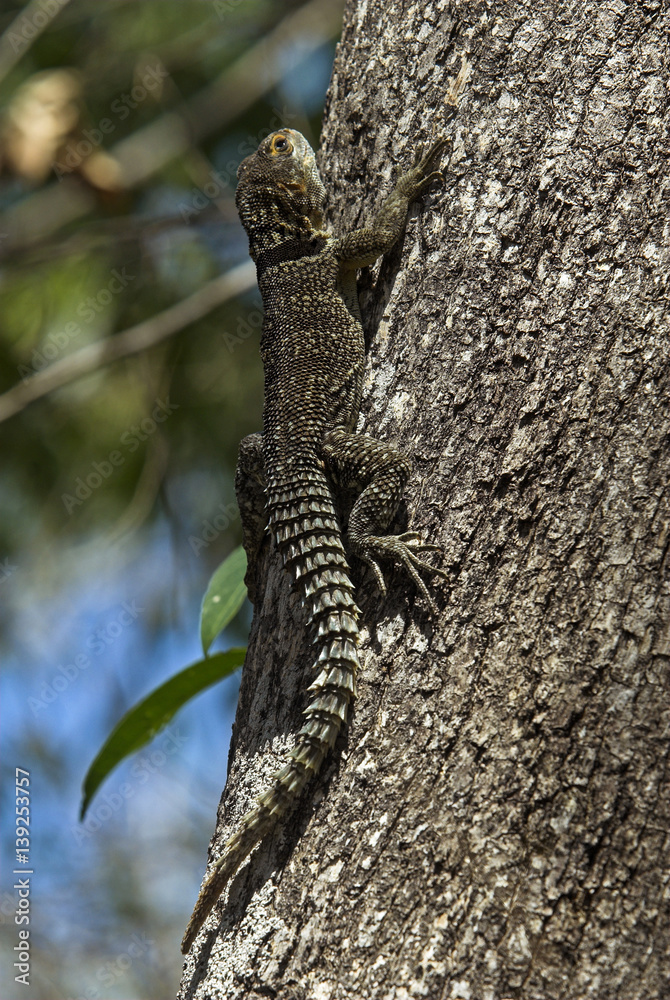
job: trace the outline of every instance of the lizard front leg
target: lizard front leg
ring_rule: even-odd
[[[333,242],[332,247],[344,270],[357,269],[371,265],[383,254],[388,252],[400,237],[407,215],[409,204],[421,195],[433,181],[442,179],[441,171],[433,169],[446,145],[446,140],[440,139],[424,154],[419,147],[413,167],[399,176],[394,188],[370,226],[353,231]]]
[[[245,583],[251,603],[255,605],[258,599],[256,582],[258,557],[268,521],[265,489],[266,485],[263,455],[263,439],[260,433],[246,436],[240,443],[235,478],[235,491],[241,518],[243,537],[243,544],[247,557],[247,568],[245,576]]]
[[[337,427],[325,435],[321,449],[329,474],[336,484],[346,489],[360,491],[350,516],[347,534],[353,553],[372,568],[382,595],[386,593],[386,585],[377,559],[392,559],[401,563],[409,574],[433,611],[435,606],[428,588],[418,573],[419,569],[447,578],[447,574],[420,558],[417,553],[441,550],[439,546],[424,543],[417,532],[409,532],[399,535],[381,535],[395,515],[411,471],[409,459],[401,452],[369,436],[354,434]]]

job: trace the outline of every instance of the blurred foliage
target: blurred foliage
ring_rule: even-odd
[[[82,827],[75,820],[83,771],[115,722],[141,697],[194,656],[175,649],[179,629],[197,639],[199,605],[211,573],[241,540],[232,484],[238,441],[261,425],[262,372],[258,351],[260,297],[251,287],[151,348],[76,378],[1,422],[0,641],[5,653],[3,813],[9,816],[14,762],[31,768],[38,798],[35,835],[41,889],[34,898],[32,998],[174,996],[180,965],[178,941],[196,895],[225,760],[209,778],[192,765],[201,736],[194,726],[183,753],[163,748],[169,728],[99,792]],[[175,305],[249,257],[234,205],[235,168],[269,131],[290,124],[316,143],[342,5],[332,0],[272,4],[267,0],[36,0],[4,0],[0,7],[0,408],[13,389],[54,365],[70,364],[85,347],[100,344]],[[86,649],[88,668],[52,706],[44,698]],[[125,599],[138,599],[142,614],[119,640],[110,633]],[[5,889],[0,900],[0,922],[10,930],[7,958],[14,943],[13,895]],[[133,797],[116,809],[118,781],[128,781]],[[3,997],[24,995],[11,979],[1,985]],[[245,632],[233,622],[226,642],[242,643]],[[219,696],[214,713],[230,712],[230,693]],[[166,808],[174,818],[170,827],[161,824]]]
[[[262,376],[258,355],[259,300],[254,290],[240,300],[229,302],[155,349],[89,375],[35,403],[0,426],[4,473],[0,551],[16,562],[25,556],[25,544],[75,543],[97,531],[133,528],[162,510],[183,532],[182,511],[197,522],[211,513],[213,493],[230,498],[230,474],[240,436],[260,426]],[[323,98],[323,78],[304,90],[304,106],[298,106],[292,80],[290,105],[280,87],[273,87],[238,120],[209,136],[139,185],[125,189],[122,175],[107,189],[96,187],[90,212],[54,233],[11,248],[0,240],[0,392],[82,347],[155,315],[246,256],[246,240],[235,217],[230,169],[283,116],[315,137]],[[41,185],[19,173],[5,150],[11,141],[5,126],[0,201],[5,211],[59,184],[59,165],[76,164],[60,181],[90,189],[90,180],[81,174],[82,151],[104,152],[113,159],[115,146],[167,112],[177,109],[210,83],[254,41],[298,5],[261,2],[117,2],[104,5],[74,0],[61,11],[0,84],[5,124],[15,95],[37,78],[44,91],[46,71],[66,67],[80,82],[77,116]],[[203,469],[213,476],[213,489],[196,511],[186,481]],[[80,481],[96,483],[112,452],[121,453],[102,488],[80,486],[79,503],[68,502]],[[151,414],[160,400],[175,407],[164,422],[152,425]],[[21,7],[4,4],[1,27],[6,28]],[[39,124],[24,127],[38,142]],[[331,52],[315,52],[329,68]]]

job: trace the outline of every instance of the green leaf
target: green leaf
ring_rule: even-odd
[[[126,713],[111,733],[88,770],[83,785],[83,794],[80,815],[82,821],[93,797],[102,782],[123,759],[149,742],[173,717],[182,706],[197,694],[218,681],[231,674],[243,664],[246,649],[234,648],[206,658],[186,668],[156,689]]]
[[[246,596],[244,577],[246,570],[246,555],[242,547],[237,547],[215,571],[210,581],[202,604],[200,628],[203,651],[206,657],[214,640],[238,612]]]

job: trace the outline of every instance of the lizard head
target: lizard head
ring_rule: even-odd
[[[261,228],[270,229],[281,239],[321,229],[325,190],[318,171],[314,152],[302,134],[294,129],[284,128],[273,133],[263,140],[255,152],[242,161],[237,171],[238,181],[236,202],[242,223],[250,236]]]

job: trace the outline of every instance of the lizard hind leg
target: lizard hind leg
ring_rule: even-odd
[[[268,522],[266,499],[266,481],[263,454],[263,439],[261,434],[257,433],[245,437],[240,443],[235,478],[235,491],[241,519],[243,535],[243,544],[247,557],[247,568],[245,579],[249,598],[252,604],[256,604],[258,600],[257,587],[258,558]]]
[[[386,594],[386,586],[378,560],[393,560],[402,564],[434,613],[435,606],[430,592],[418,570],[446,578],[447,574],[421,558],[422,553],[443,551],[439,546],[425,543],[417,532],[408,532],[398,535],[381,535],[391,522],[396,512],[411,471],[409,459],[400,451],[369,436],[354,434],[337,428],[325,434],[321,451],[329,472],[335,482],[343,488],[359,491],[359,495],[351,512],[347,534],[353,553],[369,565],[374,574],[381,593]]]

